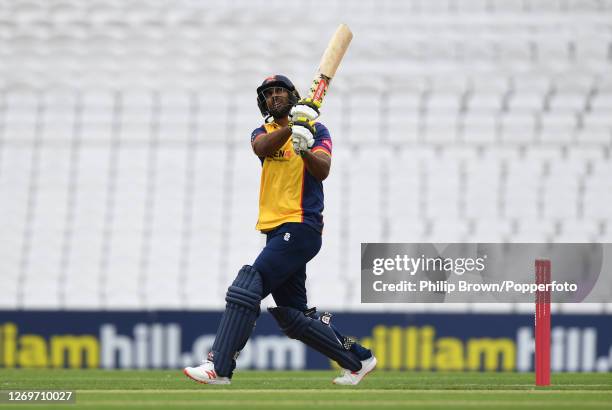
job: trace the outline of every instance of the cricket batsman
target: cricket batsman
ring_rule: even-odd
[[[184,368],[185,375],[198,382],[208,384],[229,384],[236,365],[236,359],[248,340],[259,315],[261,300],[271,293],[277,307],[268,309],[288,337],[299,340],[333,360],[343,368],[342,375],[333,380],[334,384],[355,385],[376,366],[376,359],[370,351],[339,332],[331,323],[331,315],[327,313],[319,314],[315,308],[308,308],[306,290],[306,265],[320,251],[322,240],[324,198],[322,182],[330,172],[332,149],[330,132],[322,123],[313,121],[318,117],[318,106],[310,100],[301,100],[298,92],[291,81],[282,74],[266,78],[257,89],[257,104],[266,121],[251,133],[251,144],[262,165],[258,220],[256,228],[267,236],[266,245],[252,265],[243,266],[226,293],[226,306],[218,328],[212,350],[200,366]]]

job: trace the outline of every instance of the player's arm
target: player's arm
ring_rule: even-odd
[[[291,135],[291,128],[286,126],[269,133],[262,132],[252,140],[252,146],[255,153],[258,157],[266,157],[272,155],[283,146]]]
[[[302,153],[302,158],[308,171],[313,177],[319,181],[325,180],[329,174],[331,165],[331,157],[326,153],[322,151],[313,152],[309,150]]]

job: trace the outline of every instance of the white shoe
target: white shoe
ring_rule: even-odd
[[[376,358],[373,355],[371,358],[361,361],[362,365],[361,370],[354,372],[343,368],[343,374],[339,377],[335,378],[333,381],[334,384],[343,385],[356,385],[369,373],[375,369],[377,362]]]
[[[231,382],[229,378],[227,377],[218,376],[214,368],[214,363],[208,360],[204,360],[200,366],[194,367],[186,367],[183,371],[184,374],[191,379],[199,383],[206,384],[230,384]]]

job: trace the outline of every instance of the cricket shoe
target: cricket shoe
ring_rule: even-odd
[[[200,366],[194,367],[186,367],[183,371],[184,374],[191,379],[199,383],[206,384],[230,384],[231,380],[227,377],[218,376],[214,368],[214,363],[208,360],[204,360]]]
[[[377,362],[376,358],[372,355],[373,356],[368,359],[361,361],[362,365],[361,369],[354,372],[343,368],[343,374],[339,377],[335,378],[333,381],[334,384],[343,385],[356,385],[369,373],[375,369]]]

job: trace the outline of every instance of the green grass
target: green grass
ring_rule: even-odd
[[[117,409],[152,408],[163,409],[277,409],[368,409],[372,408],[391,409],[407,408],[418,409],[464,409],[468,408],[487,409],[533,408],[556,409],[612,409],[612,374],[553,374],[551,387],[534,388],[534,374],[504,373],[447,373],[373,372],[359,386],[334,386],[330,380],[338,373],[330,371],[272,372],[238,371],[229,386],[200,385],[188,379],[179,371],[115,371],[93,370],[12,370],[0,369],[0,390],[64,389],[77,391],[77,405],[64,405],[20,404],[11,406],[0,404],[0,408],[33,409],[58,408]]]

